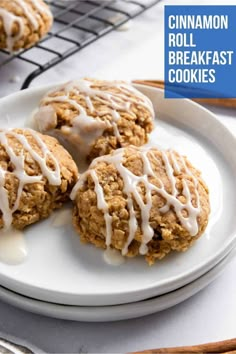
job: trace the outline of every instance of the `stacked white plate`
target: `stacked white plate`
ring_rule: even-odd
[[[14,266],[0,263],[0,298],[24,309],[54,317],[84,321],[98,321],[117,320],[141,316],[163,310],[176,304],[193,295],[212,281],[223,269],[233,256],[233,251],[236,241],[236,220],[235,216],[236,200],[235,182],[236,178],[236,140],[226,128],[206,109],[186,99],[164,99],[162,90],[137,85],[136,87],[152,100],[156,113],[156,130],[151,134],[150,145],[175,149],[181,153],[186,154],[195,166],[199,168],[210,190],[211,212],[209,224],[205,233],[187,253],[173,253],[151,267],[147,266],[143,258],[130,259],[119,266],[112,266],[105,263],[102,251],[90,245],[81,244],[71,225],[53,226],[52,218],[29,227],[25,233],[29,254],[24,263]],[[52,86],[32,89],[17,93],[0,100],[0,115],[3,126],[8,124],[12,127],[24,126],[27,118],[37,105],[40,99]]]

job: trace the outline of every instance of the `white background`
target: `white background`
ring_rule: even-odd
[[[236,259],[234,259],[221,276],[212,284],[198,294],[181,304],[163,312],[135,320],[96,324],[88,323],[79,323],[52,319],[27,313],[0,302],[0,331],[19,337],[35,344],[46,352],[63,353],[95,352],[114,353],[169,346],[187,345],[232,338],[236,336]],[[229,4],[236,5],[236,1],[190,1],[167,0],[147,12],[132,22],[129,30],[124,32],[118,31],[112,33],[70,58],[65,62],[52,69],[34,81],[32,86],[84,76],[107,78],[130,79],[146,78],[163,79],[164,55],[163,51],[164,39],[163,21],[164,17],[163,4],[215,4],[224,5]],[[0,69],[0,97],[19,89],[19,83],[9,83],[17,74],[22,80],[26,73],[23,67],[17,68],[12,66],[8,69]],[[221,121],[236,134],[236,111],[217,109],[213,109]]]

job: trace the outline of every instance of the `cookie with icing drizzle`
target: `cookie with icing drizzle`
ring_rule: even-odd
[[[207,226],[210,209],[208,188],[202,179],[199,171],[191,165],[187,158],[174,151],[161,151],[155,148],[145,147],[137,148],[133,146],[117,150],[111,154],[97,158],[93,161],[89,168],[80,178],[72,192],[71,197],[74,201],[74,208],[73,223],[80,236],[82,242],[88,242],[105,249],[113,248],[119,250],[123,256],[132,257],[139,255],[145,256],[146,261],[151,265],[157,260],[162,258],[172,251],[185,251],[191,246],[193,242],[201,236]]]
[[[34,117],[37,126],[40,131],[57,137],[66,148],[69,149],[75,159],[77,160],[83,157],[91,161],[94,157],[105,155],[118,148],[130,145],[140,146],[146,143],[148,139],[148,134],[152,131],[153,127],[154,112],[151,101],[132,86],[131,84],[119,81],[110,81],[87,79],[82,79],[73,82],[69,82],[53,90],[45,95],[41,101],[39,108]]]
[[[18,50],[31,47],[41,39],[49,30],[52,24],[53,18],[50,10],[43,0],[0,0],[0,48],[6,49],[10,52],[18,51]]]
[[[22,229],[28,225],[36,222],[41,219],[48,217],[54,209],[61,207],[63,203],[69,199],[70,193],[78,178],[78,171],[74,162],[69,154],[58,142],[55,138],[41,134],[30,129],[10,129],[8,130],[0,130],[0,229],[7,231],[11,228]]]

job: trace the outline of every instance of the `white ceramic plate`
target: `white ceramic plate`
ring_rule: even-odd
[[[29,256],[25,263],[15,266],[0,264],[0,282],[2,286],[27,296],[41,300],[57,303],[88,306],[113,305],[137,301],[172,291],[196,279],[216,265],[232,248],[236,240],[236,220],[235,216],[236,202],[235,182],[236,178],[236,143],[234,138],[228,130],[206,109],[188,100],[164,100],[162,90],[138,86],[140,90],[144,92],[152,99],[158,119],[156,123],[157,127],[151,137],[151,143],[174,148],[180,152],[187,154],[192,162],[203,171],[203,176],[210,188],[212,213],[207,231],[187,253],[174,253],[149,268],[142,258],[131,259],[119,267],[108,266],[103,260],[103,252],[90,245],[82,245],[71,227],[52,228],[50,219],[34,225],[28,228],[25,233],[29,251]],[[22,126],[45,92],[53,87],[48,87],[32,89],[17,93],[0,100],[0,116],[4,127],[8,121],[11,126]]]
[[[113,321],[129,319],[140,317],[162,311],[184,301],[197,293],[204,288],[219,276],[223,271],[226,266],[232,259],[235,255],[235,250],[233,250],[220,262],[211,270],[196,280],[181,288],[170,293],[153,298],[134,303],[112,306],[88,307],[63,305],[40,301],[20,295],[2,287],[0,287],[0,299],[6,302],[30,312],[36,313],[41,315],[68,320],[91,322],[98,322]]]

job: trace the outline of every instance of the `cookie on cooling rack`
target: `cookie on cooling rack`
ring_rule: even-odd
[[[143,255],[149,265],[162,258],[172,251],[186,251],[202,234],[207,226],[210,210],[208,189],[201,177],[200,172],[191,165],[187,158],[174,151],[160,151],[155,148],[140,147],[142,148],[128,147],[123,149],[119,149],[108,155],[100,157],[94,160],[87,171],[81,175],[79,180],[73,190],[71,196],[74,201],[74,209],[73,222],[82,242],[91,243],[100,248],[111,248],[120,251],[123,256],[132,257]]]
[[[30,47],[37,43],[49,30],[52,24],[53,18],[49,7],[41,0],[0,0],[0,48],[5,49],[11,52]]]
[[[34,117],[37,127],[40,131],[57,137],[60,141],[72,154],[75,159],[84,157],[91,161],[94,157],[105,155],[118,148],[130,145],[139,146],[145,144],[148,140],[148,136],[153,128],[154,113],[151,101],[144,95],[137,90],[129,83],[118,81],[109,81],[89,79],[83,79],[69,82],[51,91],[44,96]]]
[[[36,222],[49,216],[54,209],[61,207],[63,203],[69,199],[70,193],[78,178],[78,171],[74,162],[69,154],[58,142],[55,138],[43,135],[30,129],[14,129],[10,130],[0,130],[0,208],[1,212],[0,219],[0,228],[8,229],[12,226],[17,229],[22,229],[28,225]]]

